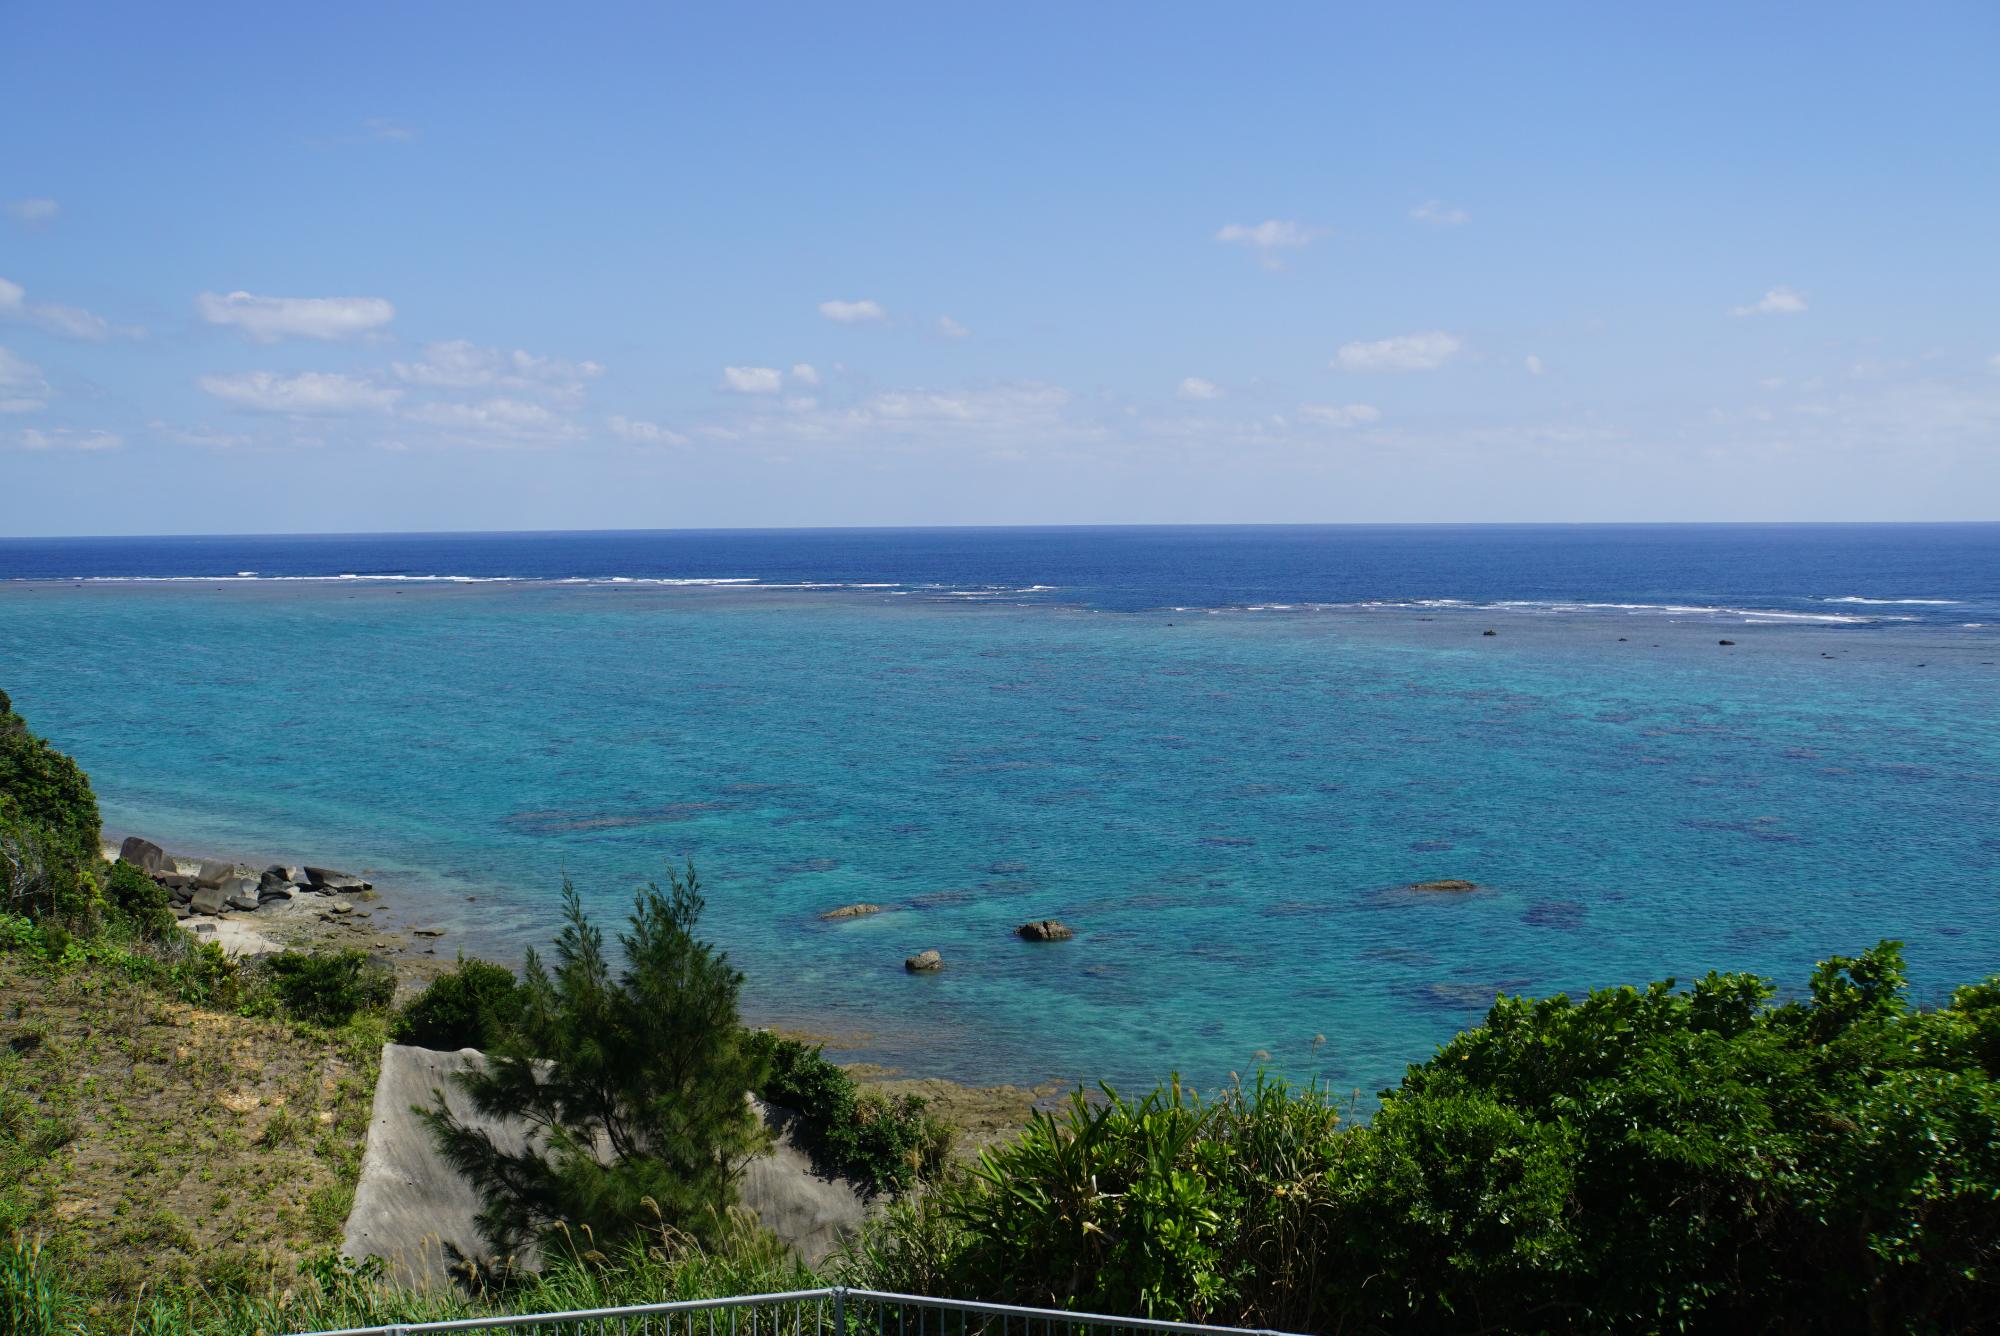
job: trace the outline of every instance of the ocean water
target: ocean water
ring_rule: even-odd
[[[1222,1079],[1260,1067],[1367,1093],[1483,1013],[1495,990],[1543,993],[1720,969],[1754,969],[1796,987],[1817,958],[1900,937],[1922,996],[2000,968],[2000,525],[884,531],[0,541],[0,688],[92,772],[109,824],[183,848],[370,868],[406,921],[446,926],[445,944],[507,957],[546,939],[563,877],[611,919],[636,883],[692,857],[710,897],[706,927],[745,971],[750,1014],[840,1038],[844,1055],[971,1081]],[[1075,942],[1031,947],[1010,929],[1051,915],[1075,926]],[[1449,876],[1481,883],[1472,895],[1415,895],[1408,883]],[[939,976],[906,976],[902,957],[932,946],[948,959]],[[818,913],[856,900],[888,912],[830,925]]]

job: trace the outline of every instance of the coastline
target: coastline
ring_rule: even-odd
[[[413,912],[408,898],[370,883],[365,888],[328,896],[304,894],[264,903],[254,910],[227,909],[215,914],[176,911],[181,929],[198,941],[217,943],[229,956],[247,958],[284,951],[358,950],[387,964],[396,979],[395,1001],[400,1005],[463,959],[486,958],[450,945],[448,929],[433,926],[436,917]],[[866,1061],[839,1063],[837,1054],[862,1045],[859,1034],[786,1024],[763,1026],[783,1036],[823,1046],[856,1082],[891,1099],[915,1095],[958,1130],[960,1153],[972,1154],[1018,1133],[1034,1110],[1049,1108],[1067,1095],[1072,1085],[1052,1078],[1033,1085],[969,1083]],[[128,831],[114,837],[108,827],[99,844],[106,861],[116,861]],[[175,850],[168,858],[182,864],[213,860]]]

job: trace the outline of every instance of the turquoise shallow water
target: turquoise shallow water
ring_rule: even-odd
[[[539,585],[361,586],[249,583],[0,587],[0,685],[93,773],[110,824],[190,847],[361,865],[471,948],[507,955],[547,936],[556,887],[567,873],[607,917],[668,860],[694,857],[710,892],[708,927],[747,972],[751,1013],[853,1037],[852,1055],[968,1080],[1150,1079],[1177,1068],[1202,1085],[1260,1064],[1343,1088],[1375,1089],[1481,1013],[1495,988],[1545,992],[1731,967],[1797,981],[1823,955],[1901,936],[1923,990],[2000,968],[2000,653],[1977,634],[1800,625],[1716,625],[1611,612],[1373,609],[1198,614],[940,603],[847,592]],[[1036,948],[1011,939],[1014,924],[1046,915],[1077,926],[1078,941]],[[1464,897],[1416,897],[1397,886],[1436,877],[1471,877],[1490,889]],[[876,918],[823,925],[819,911],[861,899],[892,907]],[[902,956],[931,946],[950,962],[937,977],[906,977]]]

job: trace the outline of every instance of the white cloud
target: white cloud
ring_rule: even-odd
[[[1988,359],[1988,364],[1990,368],[1996,372],[2000,372],[2000,353],[1996,353]]]
[[[1353,371],[1424,371],[1437,369],[1452,359],[1462,349],[1462,342],[1457,336],[1441,331],[1396,336],[1374,341],[1349,342],[1339,349],[1331,365],[1339,369]]]
[[[820,314],[827,319],[837,323],[848,324],[883,321],[887,319],[887,312],[874,300],[863,299],[853,301],[831,300],[821,302],[818,307]]]
[[[940,315],[936,321],[936,328],[939,335],[944,338],[954,340],[967,338],[971,331],[965,326],[948,315]]]
[[[816,368],[809,364],[801,363],[794,365],[790,370],[790,377],[799,383],[807,386],[816,387],[821,384],[821,377]]]
[[[1282,268],[1282,252],[1302,248],[1327,234],[1325,229],[1313,227],[1296,221],[1271,219],[1258,224],[1227,223],[1216,232],[1214,240],[1226,244],[1239,245],[1251,250],[1265,267],[1272,269]]]
[[[607,421],[610,431],[620,439],[639,444],[680,446],[688,444],[688,437],[649,421],[631,419],[613,414]]]
[[[875,395],[861,407],[861,416],[883,423],[943,423],[997,427],[1018,425],[1024,421],[1040,419],[1065,407],[1071,399],[1068,391],[1056,386],[1029,384],[990,389],[962,391],[889,391]]]
[[[386,118],[374,117],[363,122],[363,130],[369,138],[391,142],[409,142],[416,138],[415,130]]]
[[[30,197],[8,201],[3,206],[5,213],[17,223],[23,226],[39,226],[53,222],[60,213],[60,206],[55,199]]]
[[[204,425],[193,427],[179,427],[161,420],[148,421],[148,429],[163,438],[178,444],[220,449],[244,446],[252,444],[252,438],[248,435],[223,432]]]
[[[581,396],[588,381],[603,375],[604,367],[592,361],[574,362],[559,358],[537,356],[518,349],[510,353],[475,345],[463,339],[426,344],[422,361],[393,363],[394,374],[406,383],[434,389],[465,389],[498,388],[570,398]]]
[[[18,284],[0,277],[0,319],[13,319],[33,324],[59,336],[95,341],[104,341],[115,336],[142,337],[145,331],[134,327],[116,326],[100,316],[81,308],[56,303],[27,302],[25,290]]]
[[[204,292],[196,298],[196,310],[208,323],[236,328],[253,341],[268,343],[295,336],[327,340],[343,339],[366,333],[389,323],[394,317],[394,306],[386,299],[368,297],[295,298],[259,296],[241,290],[224,295]]]
[[[1299,407],[1299,415],[1306,420],[1340,428],[1349,428],[1374,423],[1381,418],[1380,409],[1366,404],[1333,405],[1323,404],[1304,404]]]
[[[1322,230],[1294,221],[1276,219],[1253,225],[1233,223],[1224,225],[1216,234],[1215,239],[1222,243],[1246,245],[1260,250],[1304,247],[1323,234]]]
[[[1528,374],[1535,376],[1542,376],[1546,369],[1545,365],[1539,355],[1529,354],[1523,360],[1523,365]]]
[[[4,346],[0,346],[0,413],[32,412],[44,408],[49,388],[38,367],[15,354]]]
[[[1463,225],[1470,221],[1471,215],[1463,208],[1445,205],[1437,200],[1429,200],[1409,210],[1409,217],[1415,221],[1437,227],[1453,227]]]
[[[736,393],[753,394],[773,394],[782,391],[783,374],[775,368],[728,366],[724,368],[722,381],[719,387]]]
[[[123,444],[123,438],[116,433],[100,430],[61,428],[40,429],[24,428],[14,437],[20,448],[37,451],[60,450],[95,451],[113,449]]]
[[[503,442],[537,443],[572,438],[580,433],[574,425],[541,403],[497,396],[474,403],[432,402],[413,407],[404,416],[410,420],[451,430],[478,443],[496,440]]]
[[[393,408],[402,391],[338,373],[305,372],[291,375],[262,371],[201,376],[196,383],[203,391],[238,407],[261,412],[310,415],[336,415],[383,412]]]
[[[1198,377],[1187,377],[1180,382],[1176,392],[1176,398],[1191,401],[1210,401],[1222,398],[1226,392],[1222,387],[1208,380]]]
[[[1770,289],[1757,302],[1731,308],[1729,314],[1736,317],[1776,314],[1786,315],[1804,313],[1808,308],[1806,296],[1787,287],[1775,287]]]

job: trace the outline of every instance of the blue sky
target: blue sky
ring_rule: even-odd
[[[2000,496],[2000,6],[1950,5],[709,6],[117,6],[3,2],[0,20],[0,534],[1049,522],[1998,518]]]

